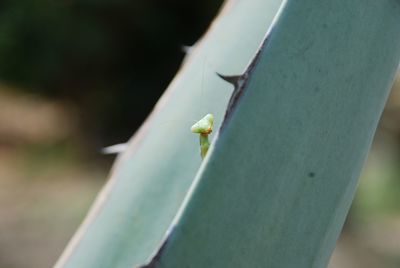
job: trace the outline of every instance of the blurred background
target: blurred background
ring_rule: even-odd
[[[103,184],[114,157],[99,155],[99,149],[105,146],[126,141],[142,123],[176,72],[184,55],[181,51],[182,45],[192,45],[201,35],[217,12],[222,0],[193,1],[171,0],[157,1],[53,0],[1,0],[0,5],[0,110],[0,268],[36,268],[51,267],[82,220],[95,196]],[[400,78],[395,85],[384,113],[370,154],[362,175],[358,192],[329,268],[374,267],[400,267]]]

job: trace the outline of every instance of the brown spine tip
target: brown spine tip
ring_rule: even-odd
[[[217,72],[216,73],[220,78],[229,83],[235,86],[235,88],[236,88],[239,82],[242,77],[242,75],[237,75],[229,76],[221,74]]]

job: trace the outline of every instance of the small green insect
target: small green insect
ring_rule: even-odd
[[[210,144],[208,137],[208,136],[212,131],[214,119],[214,117],[212,114],[208,114],[205,116],[197,122],[191,127],[191,131],[194,133],[198,133],[199,135],[200,147],[200,154],[202,159],[204,159],[209,148]]]

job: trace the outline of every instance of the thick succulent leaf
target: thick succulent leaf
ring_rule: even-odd
[[[367,154],[381,113],[400,58],[400,1],[396,0],[321,0],[288,0],[274,25],[254,65],[249,71],[238,100],[229,113],[225,122],[209,152],[188,198],[181,217],[153,267],[202,267],[270,267],[295,268],[326,267],[352,200],[362,166]]]
[[[242,73],[264,37],[266,28],[271,22],[281,2],[277,0],[233,0],[228,2],[203,39],[190,51],[181,70],[159,102],[150,117],[132,140],[128,151],[120,157],[113,169],[110,180],[102,191],[86,219],[57,263],[56,267],[83,267],[87,268],[116,267],[134,267],[148,262],[159,248],[173,219],[177,212],[197,172],[201,162],[199,151],[198,137],[190,132],[190,126],[206,114],[213,113],[215,117],[215,129],[219,128],[229,97],[232,92],[232,87],[216,76],[215,72],[226,74],[235,74]]]

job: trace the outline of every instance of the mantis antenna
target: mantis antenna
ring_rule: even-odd
[[[208,135],[212,132],[214,117],[212,114],[208,114],[202,118],[191,127],[191,132],[199,134],[200,148],[200,155],[203,160],[210,146]],[[127,142],[126,143],[119,144],[106,147],[100,151],[104,154],[116,154],[124,152],[128,146]],[[206,59],[203,66],[203,70],[201,80],[201,88],[203,88],[204,74],[204,70],[206,63]]]

